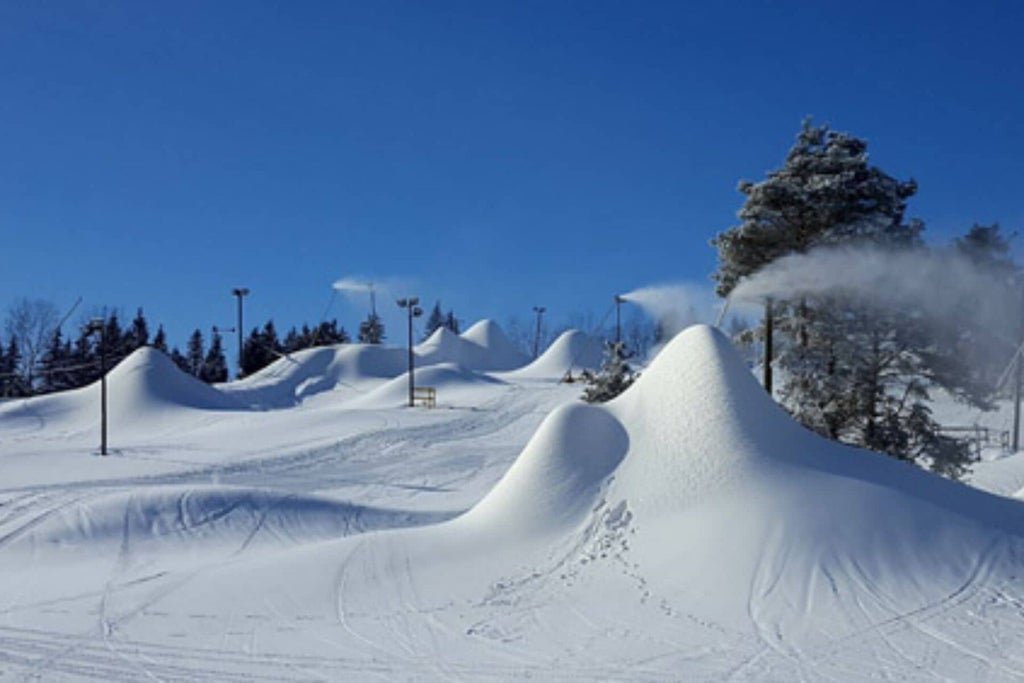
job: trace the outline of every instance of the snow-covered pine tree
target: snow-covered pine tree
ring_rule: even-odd
[[[582,396],[583,400],[589,403],[603,403],[611,400],[627,389],[635,380],[637,375],[627,363],[627,355],[624,342],[606,342],[604,357],[600,371],[596,374],[584,373],[584,380],[587,385]]]

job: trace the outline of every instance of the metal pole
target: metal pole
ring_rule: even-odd
[[[1012,452],[1016,453],[1019,450],[1020,440],[1021,404],[1022,386],[1024,383],[1024,364],[1021,363],[1021,357],[1018,353],[1015,377],[1014,406],[1012,441]]]
[[[537,315],[536,328],[533,352],[533,356],[536,360],[539,354],[539,341],[540,337],[542,316],[546,309],[545,307],[539,307],[535,306],[533,309]]]
[[[773,392],[772,362],[773,350],[773,318],[772,299],[768,298],[765,302],[765,342],[763,366],[764,388],[771,396]]]
[[[101,389],[101,438],[100,453],[104,456],[108,455],[107,446],[107,392],[106,351],[105,328],[105,324],[100,327],[100,333]]]
[[[616,310],[616,343],[621,345],[621,304],[624,300],[621,296],[617,295],[614,298]]]
[[[409,405],[411,408],[414,404],[414,357],[412,336],[413,316],[413,307],[411,304],[408,308],[408,352],[409,374]]]
[[[237,314],[238,354],[237,365],[238,363],[237,377],[241,378],[243,371],[243,336],[244,332],[243,321],[243,297],[250,293],[249,288],[235,288],[231,291],[237,299]]]

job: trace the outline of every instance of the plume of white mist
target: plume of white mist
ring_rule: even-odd
[[[791,300],[799,297],[836,296],[870,306],[902,311],[926,317],[933,323],[963,326],[980,325],[1007,338],[1020,317],[1016,309],[1020,294],[997,274],[981,268],[965,256],[951,249],[943,250],[908,249],[887,251],[877,247],[824,247],[802,254],[794,254],[778,259],[740,282],[729,296],[731,301],[760,302],[770,298]]]
[[[374,284],[368,280],[362,278],[350,277],[346,277],[336,281],[333,285],[334,289],[345,294],[351,294],[368,293],[375,288]]]
[[[716,297],[709,287],[703,287],[690,283],[676,283],[642,287],[619,296],[624,301],[638,305],[658,323],[667,337],[673,336],[680,331],[693,324],[713,321],[715,317]]]

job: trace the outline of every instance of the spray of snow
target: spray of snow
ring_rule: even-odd
[[[718,318],[722,304],[710,287],[692,283],[676,283],[647,286],[636,289],[619,296],[622,300],[638,305],[660,325],[666,338],[670,338],[682,330],[692,325],[702,323],[710,323]],[[749,312],[748,307],[738,306],[733,309],[734,313],[742,315]]]
[[[1015,310],[1016,292],[1007,282],[953,251],[907,250],[886,251],[874,248],[824,248],[781,258],[740,282],[731,295],[731,301],[759,302],[767,298],[790,299],[803,296],[839,296],[862,304],[893,310],[902,310],[926,317],[933,323],[958,326],[975,325],[996,331],[1011,340],[1020,314]]]

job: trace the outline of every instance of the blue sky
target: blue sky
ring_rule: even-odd
[[[898,178],[914,177],[921,185],[908,214],[924,219],[931,240],[945,242],[974,222],[998,222],[1011,231],[1024,225],[1018,186],[1024,174],[1024,63],[1017,43],[1024,27],[1024,5],[1016,2],[816,2],[658,3],[594,2],[32,2],[0,4],[0,230],[4,265],[0,273],[0,311],[20,296],[46,298],[65,309],[82,296],[82,314],[112,306],[130,316],[139,305],[181,345],[192,329],[234,323],[233,286],[248,286],[247,324],[273,318],[280,328],[320,319],[339,277],[399,280],[430,304],[437,298],[464,319],[530,317],[532,305],[546,305],[553,323],[589,312],[600,318],[615,293],[658,282],[705,282],[717,259],[708,238],[735,223],[739,179],[758,179],[781,164],[805,115],[868,139],[873,162]],[[351,331],[366,310],[341,299],[328,311]],[[402,342],[396,316],[389,337]]]

